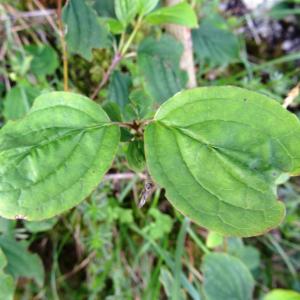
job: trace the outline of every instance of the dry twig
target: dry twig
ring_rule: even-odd
[[[288,95],[285,99],[283,105],[284,108],[288,108],[289,106],[293,104],[294,100],[299,96],[300,90],[300,83],[298,83],[288,94]]]

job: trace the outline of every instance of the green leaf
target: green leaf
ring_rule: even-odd
[[[109,117],[113,122],[122,122],[122,117],[120,108],[118,104],[114,102],[106,102],[103,106],[103,108]]]
[[[139,71],[143,77],[145,82],[145,87],[155,102],[162,103],[179,91],[184,88],[187,80],[186,72],[181,71],[179,66],[180,60],[183,50],[183,46],[174,38],[168,35],[163,35],[158,41],[152,37],[146,38],[140,45],[138,51],[138,65]]]
[[[25,76],[29,71],[31,66],[31,62],[33,58],[31,55],[26,55],[26,53],[22,52],[16,52],[15,55],[10,55],[9,58],[9,64],[12,72],[11,75],[16,81],[17,77],[25,77]]]
[[[30,45],[25,47],[26,52],[27,52],[33,56],[30,69],[35,76],[40,77],[46,77],[44,76],[49,75],[53,74],[58,67],[59,66],[58,57],[58,56],[55,50],[51,47],[47,45]]]
[[[234,251],[233,252],[232,254],[240,259],[249,269],[249,270],[253,271],[259,267],[260,265],[260,254],[258,250],[255,247],[251,246],[244,246],[243,248],[239,248]]]
[[[131,79],[129,75],[127,74],[122,73],[119,71],[114,71],[111,77],[108,94],[108,99],[113,102],[117,103],[121,109],[123,111],[126,105],[129,101],[129,90],[132,83],[131,84]]]
[[[274,289],[266,295],[263,299],[264,300],[300,300],[300,293],[296,292],[296,291],[280,289]]]
[[[15,227],[16,223],[15,221],[10,220],[0,217],[0,233],[3,234],[13,234],[14,232]]]
[[[145,149],[147,165],[152,176],[160,186],[166,189],[166,196],[177,209],[200,225],[224,235],[241,236],[259,235],[277,226],[283,219],[285,212],[283,203],[277,201],[275,180],[283,173],[300,174],[300,125],[297,117],[284,109],[275,101],[266,96],[240,88],[227,86],[199,88],[179,93],[162,105],[154,117],[154,121],[147,126],[145,132]]]
[[[286,0],[288,1],[283,0],[276,4],[276,1],[272,7],[272,8],[267,10],[266,13],[266,17],[268,17],[276,20],[280,20],[288,17],[289,16],[293,16],[298,15],[300,14],[300,10],[298,6],[292,7],[290,6],[290,2],[294,2],[294,4],[300,3],[299,0],[290,0],[292,1]]]
[[[154,107],[152,98],[143,90],[138,89],[133,91],[132,91],[130,95],[129,96],[129,102],[125,107],[123,114],[126,121],[141,120],[147,118],[152,118],[154,114],[154,110],[153,109]]]
[[[0,96],[2,96],[2,95],[6,89],[5,84],[2,82],[0,82]]]
[[[16,122],[10,122],[0,130],[0,136],[0,215],[7,218],[22,218],[35,221],[50,218],[76,205],[84,199],[96,186],[109,168],[116,153],[120,136],[119,129],[110,123],[109,119],[101,107],[87,98],[74,93],[54,92],[41,95],[37,98],[32,108],[26,117]]]
[[[108,115],[110,119],[114,122],[122,122],[123,120],[120,108],[117,103],[111,102],[106,102],[103,106],[103,108]],[[122,128],[120,129],[121,135],[121,142],[126,142],[130,141],[133,137],[128,128]]]
[[[128,148],[126,152],[126,156],[129,167],[133,170],[137,172],[142,172],[145,168],[145,161],[144,146],[144,142],[140,140],[136,140],[129,143]]]
[[[11,237],[5,236],[0,236],[0,246],[4,253],[7,258],[8,263],[6,269],[6,271],[10,274],[16,279],[21,278],[19,277],[34,279],[39,286],[43,286],[44,280],[44,270],[42,262],[38,255],[30,253],[27,249],[27,244],[24,242],[18,242]]]
[[[0,249],[0,300],[13,300],[14,296],[15,284],[13,278],[9,275],[5,274],[3,270],[6,266],[7,265],[7,261],[5,256],[1,248]]]
[[[249,270],[253,271],[259,267],[260,265],[260,254],[258,250],[255,247],[251,246],[245,246],[241,238],[228,238],[228,253],[238,258],[247,266]]]
[[[161,283],[168,298],[166,299],[173,299],[172,296],[173,289],[174,283],[175,282],[173,274],[170,272],[168,268],[164,267],[163,266],[160,270],[160,275],[159,279]],[[177,300],[185,300],[186,298],[183,288],[179,292],[179,293],[177,296]]]
[[[112,32],[114,34],[121,34],[124,30],[123,24],[119,21],[115,19],[111,18],[107,18],[109,19],[106,19],[106,21],[109,27],[110,32]]]
[[[132,209],[125,209],[114,204],[115,205],[110,205],[106,207],[104,217],[105,222],[109,223],[113,223],[114,221],[118,221],[122,224],[130,224],[134,222],[133,219]]]
[[[115,0],[96,0],[93,7],[95,9],[99,16],[103,17],[114,18],[115,16],[114,7],[115,3],[114,5]]]
[[[15,120],[20,118],[24,116],[29,110],[32,105],[34,99],[40,94],[40,90],[38,88],[25,84],[20,83],[11,89],[7,94],[4,100],[4,109],[3,113],[6,120]]]
[[[215,248],[222,245],[223,243],[223,236],[216,232],[212,231],[210,231],[207,237],[206,242],[206,246],[211,249]]]
[[[123,25],[125,27],[134,20],[134,19],[137,14],[139,6],[138,0],[115,0],[115,12],[118,19]]]
[[[69,51],[79,54],[88,60],[92,60],[92,48],[104,48],[110,45],[107,31],[105,27],[101,25],[98,19],[97,15],[95,11],[92,7],[87,4],[85,0],[69,0],[63,10],[63,20],[65,24],[67,31],[66,39]]]
[[[130,104],[133,108],[136,114],[136,119],[141,120],[150,116],[153,112],[153,102],[150,96],[143,90],[134,90],[129,96],[130,100]]]
[[[145,15],[149,13],[158,5],[159,1],[160,0],[139,0],[139,14],[141,15]]]
[[[155,239],[160,239],[164,237],[170,233],[172,229],[173,223],[172,219],[169,215],[161,213],[158,209],[152,207],[149,211],[149,215],[153,217],[154,221],[149,223],[148,225],[143,228],[143,231],[152,239],[157,240]]]
[[[254,281],[252,275],[243,263],[239,259],[223,253],[213,253],[205,255],[202,267],[202,271],[204,276],[204,281],[203,286],[205,295],[207,300],[233,300],[231,299],[240,300],[251,300],[254,287]]]
[[[205,21],[200,24],[199,28],[192,31],[192,36],[195,53],[197,58],[201,64],[205,63],[205,62],[213,66],[225,65],[239,60],[239,52],[240,50],[238,38],[234,34],[229,31],[217,28],[209,21]]]
[[[198,26],[197,21],[197,17],[193,9],[187,2],[182,2],[178,4],[173,6],[160,8],[149,14],[144,20],[149,23],[154,25],[169,24],[176,24],[185,26],[191,28],[195,28]]]
[[[140,43],[138,50],[138,55],[158,56],[164,60],[168,60],[172,64],[178,64],[181,58],[183,51],[183,45],[179,42],[172,36],[167,34],[163,34],[161,38],[157,40],[152,37],[146,38]],[[169,50],[172,49],[172,51]]]
[[[50,219],[37,222],[24,222],[26,229],[33,233],[48,231],[53,228],[58,221],[58,217],[55,217]]]

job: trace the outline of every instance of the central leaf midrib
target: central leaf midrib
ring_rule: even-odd
[[[9,190],[5,191],[0,191],[0,193],[10,192],[15,191],[19,191],[18,199],[15,201],[17,202],[19,207],[25,208],[24,206],[20,204],[20,200],[22,193],[22,192],[40,184],[46,180],[54,174],[58,172],[65,163],[68,159],[69,160],[76,150],[79,144],[78,142],[73,148],[66,159],[67,160],[62,161],[49,173],[45,176],[41,178],[37,181],[33,183],[16,188],[13,188]],[[82,133],[79,141],[80,142],[84,135],[84,133]],[[54,198],[53,196],[52,200]]]
[[[82,137],[89,129],[98,129],[103,127],[105,126],[101,126],[95,127],[96,126],[92,127],[88,127],[87,130],[83,129],[79,130],[80,129],[71,131],[67,134],[61,136],[60,135],[58,139],[54,139],[50,141],[47,143],[37,145],[34,147],[32,147],[25,152],[21,153],[19,153],[14,157],[18,158],[18,156],[22,156],[21,160],[19,161],[17,165],[15,163],[14,166],[16,169],[18,166],[29,153],[33,151],[37,148],[41,148],[48,145],[52,143],[54,143],[61,139],[71,137],[69,136],[75,135],[78,133],[82,133]],[[16,190],[25,189],[34,185],[36,185],[43,181],[49,176],[53,175],[53,171],[43,178],[36,182],[35,183],[26,185],[18,188],[14,188],[6,190],[0,190],[0,193],[10,192]],[[70,154],[71,156],[77,146],[76,144],[73,150],[72,150]],[[56,169],[60,167],[60,166],[63,162],[62,163],[58,165]],[[70,156],[66,159],[67,160],[68,160]]]
[[[190,173],[192,177],[195,181],[197,183],[208,193],[215,197],[218,200],[226,204],[234,207],[239,208],[243,210],[249,210],[253,211],[264,212],[264,210],[262,209],[258,209],[248,208],[242,207],[226,201],[221,198],[222,197],[212,192],[210,189],[205,186],[204,186],[203,182],[199,181],[199,177],[198,179],[192,172],[188,166],[187,162],[186,161],[179,145],[178,142],[176,134],[175,133],[175,138],[178,149],[182,160],[186,166],[187,169]]]
[[[198,212],[202,214],[208,215],[212,217],[214,217],[218,219],[225,225],[235,230],[240,229],[247,230],[245,231],[251,230],[251,227],[246,227],[240,228],[242,227],[236,227],[235,225],[228,223],[230,222],[225,221],[221,215],[217,213],[207,212],[191,204],[184,194],[182,194],[180,189],[177,188],[176,184],[174,184],[165,171],[161,162],[158,154],[156,152],[156,157],[159,164],[161,168],[161,170],[164,175],[164,177],[173,188],[185,201],[186,205],[187,205]],[[234,205],[226,202],[223,203],[227,203],[225,204],[235,207]],[[168,194],[168,189],[166,190],[167,194]]]
[[[229,151],[244,153],[248,153],[237,149],[233,149],[226,147],[218,145],[215,145],[209,142],[210,141],[205,141],[205,139],[196,138],[196,137],[189,134],[188,133],[188,128],[174,125],[170,125],[167,123],[163,121],[159,120],[160,121],[155,121],[159,124],[169,129],[173,129],[178,131],[184,135],[204,145],[212,148],[217,150],[219,149],[223,149]]]
[[[72,185],[68,186],[68,188],[62,191],[60,191],[53,195],[53,197],[46,202],[42,203],[38,203],[41,204],[37,207],[42,207],[47,205],[51,202],[56,201],[56,199],[60,194],[64,193],[72,188],[76,183],[75,181]],[[89,168],[86,169],[83,173],[78,176],[78,178],[80,178],[84,177],[84,174],[88,172],[89,169],[93,166],[94,162],[94,160],[93,159],[92,163]],[[102,148],[102,144],[100,143],[99,142],[99,147],[97,148],[96,155],[97,156],[101,150],[100,149]],[[105,135],[109,132],[106,130],[104,130],[101,136],[104,140],[105,139]]]
[[[29,134],[30,134],[46,130],[49,130],[57,128],[62,129],[66,129],[70,128],[70,130],[61,135],[57,134],[53,134],[50,138],[45,139],[46,141],[47,142],[40,141],[42,142],[38,143],[31,145],[17,147],[7,148],[9,149],[0,150],[0,153],[6,151],[25,148],[23,153],[18,153],[18,155],[26,154],[32,150],[34,150],[38,147],[43,147],[43,146],[51,144],[52,142],[56,142],[57,140],[62,139],[68,136],[76,133],[81,131],[85,131],[102,128],[103,127],[111,125],[107,123],[100,123],[91,126],[81,127],[76,128],[64,127],[54,127],[56,126],[43,128],[37,130],[33,130],[29,132],[28,132],[24,135],[17,136],[16,138],[21,138]]]
[[[183,130],[186,128],[182,128],[177,126],[172,126],[168,125],[163,122],[159,121],[158,123],[162,125],[168,129],[172,131],[174,130],[192,139],[205,146],[210,147],[215,151],[218,153],[219,148],[220,149],[224,149],[229,151],[233,151],[232,149],[224,147],[218,146],[213,145],[208,142],[197,138],[188,134],[186,130]],[[236,178],[231,172],[230,173],[226,167],[227,172],[237,180],[241,183],[245,185],[245,186],[254,190],[257,192],[264,194],[265,194],[265,191],[260,190],[252,186],[248,185],[240,179],[236,179]],[[234,151],[240,152],[244,153],[241,151],[235,150]],[[217,154],[216,156],[219,160],[220,159]],[[222,153],[222,155],[226,156],[226,154]],[[217,196],[215,195],[209,191],[212,195]],[[226,203],[229,203],[225,201],[223,201]],[[176,137],[176,141],[177,143],[177,139]],[[224,164],[223,160],[222,163]],[[240,162],[240,163],[244,164],[241,162]],[[197,180],[196,180],[197,182],[199,181]]]

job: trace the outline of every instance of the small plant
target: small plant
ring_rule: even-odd
[[[276,181],[284,174],[297,175],[300,171],[300,159],[298,152],[300,145],[300,125],[298,120],[274,101],[265,96],[239,88],[229,87],[198,88],[180,92],[162,105],[152,119],[129,122],[112,122],[101,107],[84,96],[65,92],[54,92],[42,95],[36,99],[32,108],[23,119],[7,123],[0,132],[1,182],[1,203],[0,212],[3,217],[36,221],[50,218],[76,205],[91,193],[111,166],[120,142],[120,127],[129,128],[133,134],[133,140],[137,137],[145,143],[145,160],[151,176],[157,184],[166,189],[166,196],[177,209],[200,225],[225,235],[238,236],[252,236],[261,234],[277,226],[283,219],[285,212],[284,205],[276,200]]]
[[[276,181],[284,174],[297,175],[300,171],[300,157],[297,150],[300,145],[300,128],[298,119],[266,96],[235,87],[226,86],[200,88],[179,92],[161,106],[154,116],[148,102],[135,101],[143,96],[136,94],[132,95],[133,101],[125,106],[118,95],[113,95],[120,107],[106,107],[107,112],[123,110],[129,121],[112,121],[101,107],[84,96],[68,92],[54,92],[43,94],[36,99],[33,106],[23,119],[7,123],[0,132],[0,170],[1,174],[0,189],[1,196],[0,215],[6,218],[36,221],[50,218],[71,208],[86,198],[99,183],[111,165],[120,142],[120,128],[126,128],[130,142],[127,153],[128,162],[133,170],[142,170],[146,165],[153,180],[160,186],[166,189],[166,196],[177,209],[200,225],[225,235],[248,237],[261,234],[277,226],[283,219],[285,212],[284,205],[276,199]],[[111,33],[122,35],[110,67],[92,96],[94,98],[111,77],[111,84],[124,80],[120,74],[112,71],[125,56],[142,23],[157,24],[173,23],[193,27],[197,26],[197,18],[189,5],[184,2],[174,6],[155,9],[159,1],[126,1],[115,1],[115,12],[117,19],[107,19]],[[84,1],[72,0],[66,4],[62,14],[59,6],[58,11],[64,22],[59,22],[63,52],[64,72],[64,88],[68,90],[67,42],[69,51],[78,53],[87,59],[91,59],[92,48],[104,47],[108,40],[108,32],[96,19],[96,11]],[[140,46],[139,64],[147,69],[151,60],[148,55],[156,42],[149,39]],[[57,63],[50,64],[56,56],[49,50],[29,47],[30,53],[39,51],[42,64],[47,56],[50,66],[56,67]],[[37,62],[32,66],[41,66],[35,71],[40,76],[45,76],[45,67]],[[126,42],[126,30],[137,15],[133,29]],[[166,36],[161,42],[161,47],[175,43]],[[156,94],[155,85],[149,83],[149,88]],[[65,43],[63,34],[63,25],[67,31]],[[145,72],[145,78],[151,81],[151,74]],[[168,98],[168,94],[158,94],[158,97]],[[169,88],[161,83],[160,89]],[[83,29],[87,34],[81,35]],[[176,60],[181,56],[178,52]],[[75,11],[81,11],[80,16]]]
[[[253,299],[274,300],[299,299],[299,191],[299,180],[291,177],[300,175],[300,156],[299,89],[296,62],[300,57],[299,53],[284,53],[288,47],[298,47],[297,38],[291,37],[300,30],[295,18],[298,7],[297,1],[284,1],[266,5],[267,13],[262,13],[264,4],[252,14],[249,1],[157,0],[27,0],[21,1],[5,0],[0,6],[0,41],[0,89],[1,128],[0,133],[0,299],[94,299],[249,300]],[[267,40],[259,27],[261,23],[271,29],[287,25],[287,30],[271,33]],[[278,37],[288,31],[283,40]],[[286,215],[285,222],[277,228]]]

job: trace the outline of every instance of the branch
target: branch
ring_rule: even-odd
[[[59,282],[65,281],[67,279],[73,276],[77,273],[83,269],[87,267],[87,266],[91,261],[92,260],[96,257],[96,252],[94,251],[90,253],[80,264],[75,266],[69,273],[64,274],[56,280]]]
[[[180,25],[167,25],[166,28],[169,33],[173,35],[176,39],[182,43],[184,47],[184,51],[182,55],[180,64],[181,68],[181,69],[186,71],[188,75],[188,80],[187,87],[189,88],[193,88],[197,86],[195,66],[194,62],[193,49],[192,38],[191,33],[191,29],[188,28]],[[166,0],[167,5],[171,6],[181,2],[181,0]]]
[[[118,50],[117,50],[115,55],[112,61],[110,66],[104,75],[103,79],[102,80],[91,96],[92,100],[96,98],[100,90],[105,86],[108,81],[111,74],[116,67],[119,63],[125,56],[137,33],[142,24],[142,16],[140,16],[137,21],[132,32],[127,41],[123,46],[125,35],[125,33],[122,34],[121,39]]]
[[[288,95],[285,99],[283,105],[284,108],[288,108],[294,101],[299,95],[300,93],[300,83],[298,83],[288,94]]]
[[[49,11],[47,10],[46,9],[38,0],[33,0],[34,4],[40,9],[40,12],[43,12],[46,19],[55,32],[59,34],[59,30],[55,24],[54,20],[52,19],[52,15],[45,12]],[[55,12],[54,9],[53,12]]]
[[[66,42],[64,36],[65,36],[64,32],[64,28],[62,20],[62,0],[57,0],[58,5],[57,12],[58,19],[59,35],[61,43],[63,55],[63,66],[64,86],[64,91],[68,91],[68,60],[67,47]]]
[[[16,14],[12,15],[11,14],[9,15],[0,16],[0,21],[14,20],[18,20],[20,18],[37,18],[49,16],[53,15],[55,12],[55,10],[51,9],[44,10],[44,9],[42,10],[38,10],[26,12],[17,12]]]
[[[110,76],[114,70],[121,60],[122,59],[122,55],[118,52],[117,52],[114,57],[111,63],[111,64],[107,70],[104,74],[103,78],[100,83],[94,91],[91,96],[91,100],[92,98],[94,100],[97,96],[101,89],[105,86],[108,81]]]
[[[111,180],[115,181],[122,180],[129,180],[137,176],[144,180],[148,178],[147,177],[145,174],[141,173],[135,173],[129,172],[127,173],[121,173],[109,174],[105,175],[104,180],[107,181]]]

